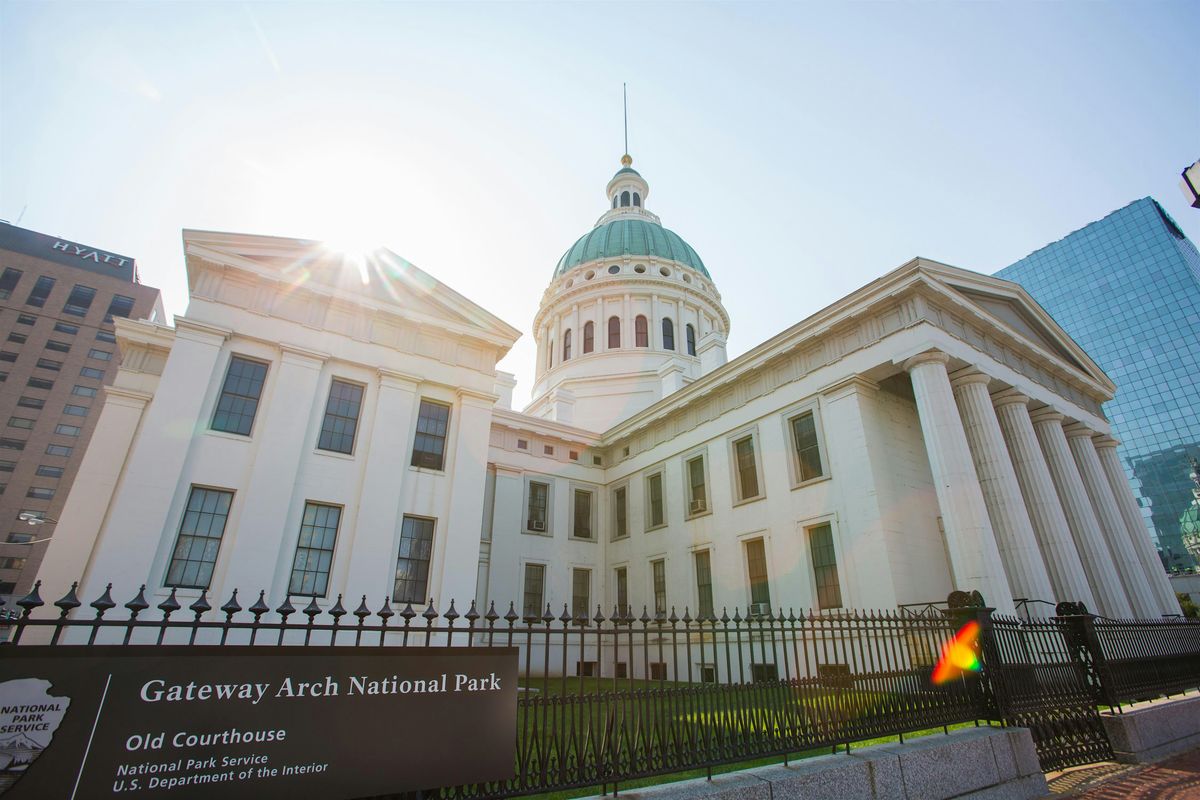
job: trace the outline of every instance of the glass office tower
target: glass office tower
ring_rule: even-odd
[[[1021,284],[1107,373],[1117,386],[1117,396],[1103,408],[1121,442],[1119,452],[1149,529],[1169,567],[1185,567],[1195,563],[1181,543],[1180,518],[1192,501],[1189,458],[1200,457],[1200,274],[1200,253],[1155,200],[1144,197],[998,271],[995,276]]]

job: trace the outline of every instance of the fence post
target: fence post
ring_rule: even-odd
[[[1118,704],[1111,691],[1111,682],[1106,659],[1095,626],[1096,615],[1089,613],[1083,603],[1060,603],[1056,609],[1057,614],[1056,619],[1063,628],[1064,635],[1075,657],[1087,676],[1089,685],[1093,688],[1097,700],[1115,709]]]
[[[959,630],[971,621],[978,623],[981,669],[976,681],[977,702],[980,718],[1003,720],[1004,714],[999,699],[1005,695],[996,684],[1003,681],[1002,666],[992,618],[993,608],[987,607],[983,597],[977,590],[970,593],[956,591],[949,594],[947,602],[947,614]]]

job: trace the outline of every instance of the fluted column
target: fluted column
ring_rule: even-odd
[[[1015,610],[1004,569],[946,369],[947,354],[931,350],[905,361],[904,367],[910,374],[920,422],[943,521],[945,536],[957,589],[980,591],[989,605],[1006,612]]]
[[[1038,541],[1054,592],[1054,599],[1058,601],[1083,602],[1090,610],[1097,610],[1098,606],[1094,597],[1028,411],[1029,397],[1009,390],[996,395],[993,400],[997,415],[1032,526]]]
[[[955,375],[952,385],[978,479],[1013,597],[1030,599],[1051,600],[1054,594],[992,403],[988,387],[990,376],[976,371]]]
[[[1099,613],[1112,617],[1128,617],[1132,615],[1132,609],[1127,599],[1115,566],[1073,456],[1067,442],[1062,423],[1063,416],[1049,408],[1043,408],[1030,415],[1078,551],[1098,606]]]
[[[1117,453],[1118,441],[1110,436],[1096,436],[1093,440],[1101,465],[1112,491],[1126,528],[1142,566],[1148,585],[1158,602],[1160,613],[1179,614],[1180,610],[1177,598],[1171,586],[1165,570],[1151,540]]]
[[[1092,441],[1095,432],[1079,422],[1065,428],[1068,443],[1110,552],[1127,598],[1135,615],[1141,617],[1158,617],[1157,603],[1146,582],[1141,565],[1128,535]]]

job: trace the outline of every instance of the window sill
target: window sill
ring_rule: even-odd
[[[520,532],[524,535],[536,536],[546,538],[553,538],[553,531],[548,531],[543,532],[541,531],[535,531],[524,529]]]
[[[689,521],[708,516],[712,515],[713,511],[709,508],[704,511],[699,512],[685,516],[685,521]]]
[[[733,503],[733,507],[737,507],[757,502],[766,499],[766,494],[761,494],[752,497],[738,500]]]
[[[206,434],[218,438],[247,443],[253,439],[251,435],[238,434],[214,429],[211,428],[205,431]]]
[[[655,532],[667,528],[668,524],[665,522],[654,526],[648,526],[645,530],[646,533]]]
[[[317,448],[312,452],[316,455],[328,457],[348,461],[355,461],[354,453],[348,454],[337,451],[328,450]]]
[[[597,539],[594,537],[584,537],[572,535],[567,538],[571,541],[575,541],[588,543],[593,544],[597,543]]]
[[[627,534],[620,536],[615,536],[610,538],[610,543],[615,543],[628,541],[630,537],[629,534]]]
[[[791,489],[795,490],[803,488],[826,481],[831,480],[831,476],[826,474],[803,481],[792,484]]]
[[[409,465],[408,467],[409,471],[425,474],[440,476],[445,476],[446,473],[445,469],[436,469],[425,467],[420,467]]]

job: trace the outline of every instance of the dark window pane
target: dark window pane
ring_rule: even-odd
[[[424,603],[428,598],[428,575],[431,558],[434,527],[434,519],[405,516],[403,520],[401,538],[394,581],[393,602],[414,603]]]
[[[54,381],[40,378],[29,378],[27,381],[27,386],[34,388],[43,389],[47,390],[52,389],[54,385]]]
[[[90,287],[75,284],[63,308],[63,313],[82,317],[86,315],[96,294],[96,290]]]
[[[638,347],[649,347],[648,336],[648,324],[645,317],[638,315],[635,320],[635,345]]]
[[[566,361],[570,359],[572,355],[572,332],[569,328],[563,335],[563,361]]]
[[[754,442],[753,437],[746,437],[734,443],[738,475],[738,482],[740,494],[740,499],[747,499],[758,496],[759,492],[754,450]]]
[[[665,561],[660,559],[651,562],[655,615],[666,614],[666,591],[665,568]]]
[[[675,350],[674,331],[674,326],[673,321],[669,318],[662,318],[662,331],[663,345],[664,349],[671,350]]]
[[[546,532],[548,498],[549,488],[548,484],[537,482],[530,482],[529,487],[527,515],[527,530],[539,532]]]
[[[100,380],[104,379],[104,370],[89,367],[85,367],[80,369],[80,376]]]
[[[411,462],[412,466],[423,467],[439,470],[443,469],[445,444],[448,428],[450,406],[422,399],[420,406]]]
[[[591,514],[592,502],[592,492],[584,490],[574,490],[574,536],[587,539],[592,538]]]
[[[22,275],[22,271],[12,268],[5,268],[0,276],[0,300],[9,299],[11,295]]]
[[[703,619],[713,616],[713,600],[710,552],[706,550],[694,553],[698,594],[698,607],[699,617]]]
[[[809,538],[817,595],[818,606],[821,610],[842,607],[835,552],[830,525],[826,524],[809,529]]]
[[[43,307],[47,298],[55,284],[55,279],[47,276],[41,276],[37,280],[26,301],[26,304],[37,307]]]
[[[572,616],[577,619],[587,620],[590,603],[590,589],[591,571],[587,569],[575,568],[572,571]]]
[[[544,565],[538,564],[525,564],[523,599],[523,616],[527,619],[542,617],[543,609],[544,587]]]
[[[289,593],[310,596],[326,596],[328,589],[328,582],[340,519],[341,507],[308,502],[305,506],[289,586]]]
[[[113,296],[106,314],[106,321],[110,321],[114,317],[123,317],[128,318],[132,312],[134,304],[134,298],[118,295]]]
[[[770,600],[764,540],[760,539],[754,539],[746,543],[747,558],[752,604],[769,604]]]
[[[627,493],[625,487],[619,487],[614,492],[614,515],[615,519],[614,538],[618,539],[623,538],[628,535],[627,520]]]
[[[252,428],[267,369],[266,364],[234,356],[231,360],[211,426],[215,430],[248,436]]]
[[[192,487],[164,584],[169,587],[205,589],[209,585],[219,549],[233,496],[232,492],[196,487]]]
[[[811,412],[792,419],[792,426],[794,445],[797,456],[798,469],[800,480],[804,481],[821,476],[823,472],[821,458],[817,438],[814,416]]]
[[[8,337],[8,341],[16,343],[25,343],[27,340],[27,336],[24,334],[16,332],[11,332]]]
[[[618,317],[614,316],[609,318],[608,323],[608,348],[611,349],[619,348],[621,345],[621,323]]]
[[[589,321],[584,325],[583,342],[583,353],[591,353],[594,349],[594,323]]]
[[[71,347],[70,343],[53,340],[48,340],[45,345],[45,349],[60,352],[69,352]]]
[[[43,358],[36,361],[36,367],[53,371],[59,371],[62,366],[62,362],[57,360]]]
[[[25,396],[21,396],[16,404],[19,406],[29,408],[39,409],[43,408],[45,403],[44,399]]]
[[[693,325],[687,324],[685,329],[687,354],[691,356],[696,356],[696,344],[695,329]]]
[[[70,457],[73,451],[73,447],[64,445],[51,444],[46,446],[46,454],[48,455]]]
[[[36,323],[37,317],[27,314],[20,314],[17,318],[17,323],[22,325],[31,326]]]
[[[79,329],[77,326],[62,322],[57,322],[53,328],[57,332],[68,334],[77,334]]]
[[[647,480],[647,489],[649,513],[649,524],[651,528],[664,524],[664,517],[662,483],[662,474],[651,475]]]
[[[363,386],[335,380],[332,382],[318,443],[319,449],[348,454],[353,452],[356,429],[362,401]]]
[[[39,465],[36,471],[36,476],[58,478],[62,476],[65,468],[43,465]]]

